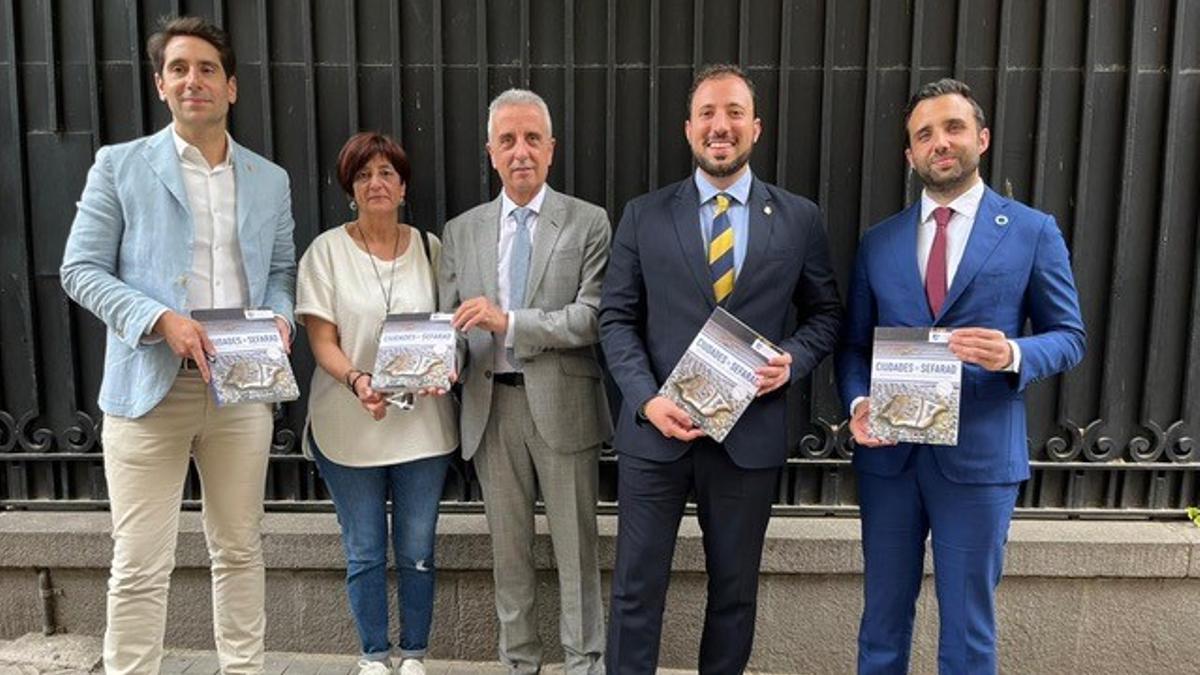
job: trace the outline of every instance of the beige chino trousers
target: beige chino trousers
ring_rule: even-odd
[[[222,673],[259,673],[263,671],[264,601],[264,570],[260,533],[267,462],[273,424],[269,404],[241,404],[217,408],[206,384],[195,371],[181,371],[165,399],[140,419],[105,415],[102,436],[105,469],[112,514],[114,548],[107,598],[107,623],[104,641],[104,665],[107,674],[158,673],[162,657],[169,584],[174,565],[182,490],[190,458],[194,458],[201,479],[204,529],[211,562],[215,641]]]

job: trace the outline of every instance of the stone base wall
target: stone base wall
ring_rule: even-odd
[[[1006,574],[998,596],[1002,669],[1013,673],[1190,673],[1200,658],[1200,530],[1187,523],[1056,521],[1018,521],[1012,526]],[[862,600],[858,521],[849,519],[779,519],[771,522],[763,560],[756,642],[750,666],[761,673],[853,673],[857,624]],[[48,568],[55,589],[56,623],[65,632],[100,635],[104,624],[104,585],[111,546],[107,513],[0,513],[0,640],[42,629],[42,614],[36,569]],[[329,514],[270,514],[263,525],[267,566],[268,650],[354,654],[359,649],[343,591],[344,561],[334,517]],[[443,515],[439,525],[438,560],[439,573],[431,656],[438,659],[493,660],[496,654],[497,626],[494,613],[488,537],[482,515]],[[666,614],[661,659],[663,667],[694,668],[703,615],[706,581],[699,530],[694,518],[685,520],[680,532]],[[167,644],[178,647],[211,648],[211,601],[206,552],[198,514],[183,514],[168,617]],[[557,637],[557,593],[549,538],[541,521],[536,556],[541,571],[538,598],[541,632],[549,660],[562,659]],[[936,672],[937,604],[929,576],[919,602],[913,649],[913,673]],[[613,558],[615,518],[601,518],[601,556],[606,591]]]

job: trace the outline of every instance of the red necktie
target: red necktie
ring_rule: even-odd
[[[947,250],[946,229],[953,212],[949,207],[936,207],[933,213],[936,225],[936,231],[927,262],[925,285],[927,298],[934,318],[940,313],[946,297],[947,289]]]

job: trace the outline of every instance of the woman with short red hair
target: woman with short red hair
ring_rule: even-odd
[[[434,597],[434,538],[439,502],[450,457],[458,443],[454,404],[441,390],[415,399],[410,410],[389,410],[390,399],[372,388],[372,373],[380,332],[388,313],[429,313],[437,310],[436,270],[441,242],[399,220],[412,171],[404,151],[393,139],[378,133],[358,133],[347,141],[338,158],[338,177],[357,219],[325,232],[314,240],[299,263],[296,320],[304,325],[319,368],[314,372],[303,446],[306,454],[314,459],[331,494],[337,513],[347,560],[347,591],[362,646],[359,674],[384,675],[391,673],[386,569],[389,538],[388,505],[391,501],[390,538],[397,568],[402,631],[399,649],[401,675],[423,675]]]

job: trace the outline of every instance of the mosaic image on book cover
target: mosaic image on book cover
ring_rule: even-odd
[[[660,389],[659,394],[670,399],[680,406],[707,435],[719,442],[723,441],[755,396],[757,389],[755,370],[767,363],[770,357],[782,354],[780,350],[724,309],[717,307],[699,332]]]
[[[956,445],[959,427],[962,363],[948,348],[949,329],[921,327],[889,327],[875,329],[870,392],[870,429],[873,436],[904,442],[940,445]]]
[[[456,332],[450,322],[451,314],[392,314],[387,317],[381,335],[372,380],[372,388],[386,392],[415,391],[431,387],[449,389],[451,385],[451,373],[457,371],[456,356]]]
[[[241,403],[290,401],[299,398],[299,389],[271,310],[256,309],[194,310],[190,316],[202,324],[216,351],[209,364],[212,376],[210,385],[218,406]]]

